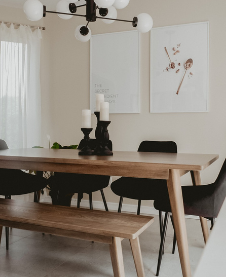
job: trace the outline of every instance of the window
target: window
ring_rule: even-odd
[[[0,49],[0,138],[5,140],[10,148],[20,148],[31,147],[39,144],[40,137],[41,113],[41,97],[39,72],[40,62],[40,40],[36,33],[31,31],[30,27],[21,26],[16,30],[12,24],[9,29],[5,24],[1,24]]]

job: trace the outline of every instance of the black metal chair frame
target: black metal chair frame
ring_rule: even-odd
[[[6,250],[9,250],[9,227],[5,227],[6,241]],[[35,191],[34,194],[34,202],[37,202],[37,204],[40,200],[40,191]],[[1,144],[0,150],[4,150],[9,148],[8,147],[5,141],[4,140],[0,140],[0,146]],[[5,197],[5,199],[11,199],[11,195],[4,195]],[[38,175],[42,174],[42,172],[37,172],[37,176]]]

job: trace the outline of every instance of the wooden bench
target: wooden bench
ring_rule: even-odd
[[[139,235],[153,223],[153,217],[141,216],[100,211],[81,209],[43,204],[0,199],[0,239],[1,241],[2,226],[12,227],[20,229],[29,230],[61,236],[79,239],[92,241],[109,244],[112,263],[114,274],[115,277],[125,277],[121,241],[125,238],[130,240],[131,247],[138,277],[145,277],[139,241]]]

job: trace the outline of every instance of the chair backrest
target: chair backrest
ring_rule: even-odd
[[[4,150],[8,149],[8,147],[5,141],[0,139],[0,150]]]
[[[138,149],[138,152],[154,152],[171,153],[177,153],[177,145],[175,142],[171,141],[142,141]]]
[[[214,213],[216,218],[221,208],[226,196],[226,159],[223,164],[219,174],[215,182],[214,183],[214,193],[213,191],[214,197]]]
[[[96,139],[90,139],[89,146],[93,151],[96,147]],[[85,142],[84,139],[82,139],[78,147],[79,151],[80,150],[85,146]],[[112,150],[113,146],[112,147],[112,142],[110,139],[108,145],[109,150],[113,151]]]

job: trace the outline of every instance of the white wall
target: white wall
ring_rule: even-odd
[[[111,115],[110,135],[114,146],[114,150],[129,150],[136,151],[140,142],[144,140],[173,140],[177,142],[179,152],[202,153],[215,153],[220,154],[220,159],[201,174],[204,183],[214,182],[226,154],[226,125],[225,121],[226,113],[226,94],[225,90],[226,84],[225,72],[226,50],[226,40],[225,36],[226,24],[225,12],[226,8],[226,2],[222,0],[215,1],[209,0],[192,0],[188,1],[174,0],[158,1],[150,0],[132,1],[126,9],[119,11],[118,18],[130,19],[142,12],[147,12],[152,15],[155,27],[183,24],[187,23],[209,21],[210,25],[210,80],[209,113],[149,114],[150,68],[150,34],[141,34],[141,113],[124,115],[120,114]],[[68,21],[63,21],[55,15],[48,14],[43,23],[47,29],[44,33],[43,45],[42,72],[43,116],[44,121],[43,134],[43,144],[47,147],[46,134],[50,133],[53,140],[65,145],[78,143],[83,136],[80,130],[81,110],[89,107],[89,43],[81,43],[74,38],[75,27],[86,22],[81,18],[74,18]],[[111,25],[106,25],[100,21],[89,24],[93,34],[130,30],[134,29],[130,24],[116,22]],[[15,19],[15,13],[8,10],[8,20],[16,20],[25,23],[25,16],[21,13],[19,17]],[[117,202],[119,198],[106,189],[107,200],[111,202]],[[189,175],[182,180],[184,184],[191,184]],[[98,192],[93,199],[101,199]],[[84,13],[84,9],[80,8],[78,13]],[[95,126],[95,119],[93,115],[93,126]],[[134,203],[132,200],[126,203]],[[0,15],[3,13],[1,8]]]

